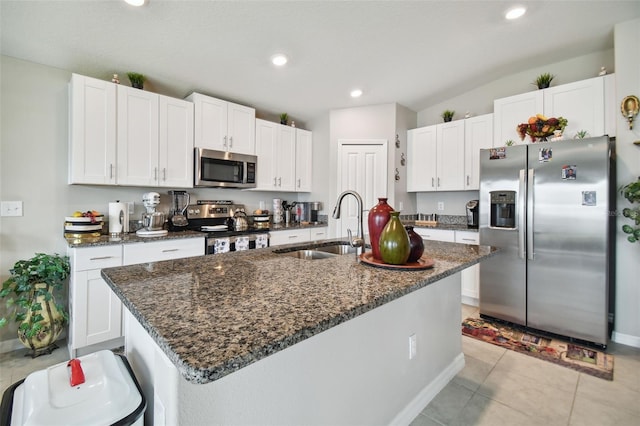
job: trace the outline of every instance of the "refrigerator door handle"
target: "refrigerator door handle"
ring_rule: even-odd
[[[517,218],[518,222],[518,255],[520,259],[525,259],[525,211],[524,207],[526,204],[525,202],[526,198],[525,169],[521,169],[519,172],[519,181],[518,204]]]
[[[534,227],[534,194],[533,190],[534,178],[534,169],[530,168],[532,169],[528,169],[527,190],[527,256],[528,260],[534,260],[534,235],[533,231]]]

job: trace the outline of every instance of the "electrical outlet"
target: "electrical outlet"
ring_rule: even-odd
[[[128,212],[130,215],[134,214],[135,207],[135,203],[132,201],[128,201],[127,203],[126,201]]]
[[[412,359],[416,357],[417,353],[417,338],[415,334],[413,334],[409,336],[409,359]]]
[[[23,205],[22,201],[3,201],[0,206],[1,216],[23,216]]]
[[[403,209],[403,203],[401,200],[399,203],[399,210],[402,211]]]
[[[442,201],[437,203],[437,207],[438,211],[444,211],[444,201],[443,203]]]

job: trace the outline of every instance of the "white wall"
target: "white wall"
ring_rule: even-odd
[[[640,347],[640,243],[629,243],[621,229],[622,225],[631,221],[617,214],[616,263],[616,312],[614,340],[626,344]],[[640,18],[636,20],[616,25],[615,30],[616,94],[617,106],[627,94],[640,96]],[[640,147],[632,144],[640,139],[640,117],[636,119],[633,131],[628,129],[628,124],[621,114],[617,114],[617,173],[618,187],[634,181],[640,176]],[[617,207],[618,212],[631,204],[618,194]]]

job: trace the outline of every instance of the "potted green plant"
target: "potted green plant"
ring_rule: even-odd
[[[288,115],[287,113],[283,113],[281,114],[280,115],[280,124],[287,125],[288,123]]]
[[[551,82],[555,77],[555,75],[548,73],[542,73],[536,78],[532,84],[536,85],[539,89],[544,89],[549,87]]]
[[[450,122],[452,119],[455,113],[455,111],[451,110],[445,110],[441,115],[442,119],[443,117],[444,122]]]
[[[582,139],[586,137],[588,137],[589,133],[585,130],[578,130],[576,133],[575,138],[578,139]]]
[[[628,235],[627,240],[632,243],[640,242],[640,206],[637,205],[630,208],[624,208],[622,212],[623,216],[633,221],[635,225],[624,224],[622,227],[623,232]],[[621,187],[620,190],[621,195],[631,203],[640,203],[640,176],[636,181],[628,183],[627,185]]]
[[[11,275],[2,285],[0,297],[6,299],[7,315],[0,318],[0,328],[6,325],[12,320],[20,324],[17,331],[19,340],[30,350],[33,357],[49,353],[57,347],[55,343],[68,319],[68,314],[63,306],[55,302],[54,293],[61,291],[70,271],[69,258],[65,256],[36,253],[34,257],[16,262],[10,271]]]
[[[132,87],[140,89],[143,89],[144,82],[146,77],[142,74],[133,72],[128,72],[127,75],[131,83]]]

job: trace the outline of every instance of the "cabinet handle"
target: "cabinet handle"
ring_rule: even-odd
[[[298,238],[298,236],[296,235],[291,235],[287,238],[292,239]]]
[[[179,249],[175,249],[176,248],[172,249],[164,249],[163,248],[162,253],[173,252],[179,251]]]
[[[273,186],[276,187],[277,185],[277,179],[278,178],[274,177],[274,181]]]
[[[104,256],[100,257],[95,257],[88,259],[92,261],[97,260],[104,260],[113,258],[113,256]]]
[[[432,187],[435,187],[435,181],[433,177],[432,178]]]
[[[300,188],[301,186],[301,179],[298,179],[298,182],[297,187]]]
[[[438,176],[437,181],[437,186],[440,187],[440,179]]]
[[[224,136],[223,139],[223,145],[226,149],[227,145],[227,136]]]
[[[110,163],[109,168],[109,179],[113,179],[113,165],[114,164]]]
[[[166,181],[167,180],[166,173],[166,168],[163,168],[163,181]]]
[[[233,138],[231,135],[229,138],[229,147],[231,148],[233,144]]]
[[[476,241],[475,239],[467,238],[462,238],[462,241],[466,241],[473,242],[475,243]]]
[[[470,176],[468,175],[467,174],[466,181],[467,186],[470,185]]]
[[[281,182],[282,178],[280,176],[278,179],[278,186],[281,187]]]
[[[158,180],[158,171],[157,167],[154,167],[154,175],[153,180],[156,181]]]

